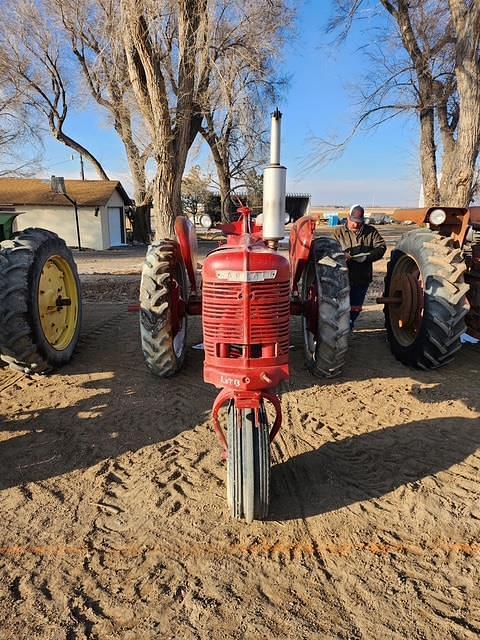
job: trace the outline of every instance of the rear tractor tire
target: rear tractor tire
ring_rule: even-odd
[[[79,276],[72,254],[62,239],[52,232],[36,228],[29,228],[0,243],[0,358],[12,368],[29,374],[44,373],[68,363],[73,354],[79,339],[82,313]]]
[[[316,376],[330,378],[340,374],[345,363],[350,325],[349,282],[345,256],[339,243],[331,238],[321,237],[316,239],[312,245],[310,257],[302,277],[302,298],[305,310],[302,319],[305,358],[307,367]]]
[[[163,240],[155,244],[149,246],[142,271],[140,291],[140,328],[142,349],[147,366],[154,375],[165,378],[173,376],[182,367],[185,357],[187,342],[187,320],[186,307],[188,296],[187,274],[177,243],[172,240]]]
[[[468,311],[467,292],[469,287],[464,281],[465,263],[460,249],[455,247],[451,238],[439,236],[426,228],[404,234],[393,251],[387,270],[384,296],[391,299],[384,309],[386,330],[392,353],[402,363],[419,369],[433,369],[447,364],[461,347],[460,337],[465,330],[465,317]]]

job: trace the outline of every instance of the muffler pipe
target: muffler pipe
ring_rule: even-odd
[[[272,114],[271,129],[270,165],[264,169],[263,190],[263,238],[269,246],[276,246],[279,240],[283,238],[285,233],[285,208],[286,186],[286,167],[280,165],[281,121],[282,115],[278,109]]]

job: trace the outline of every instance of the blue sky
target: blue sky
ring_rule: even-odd
[[[312,139],[316,136],[340,138],[348,133],[355,116],[355,93],[351,86],[360,80],[365,71],[366,61],[360,50],[367,37],[366,28],[379,25],[365,20],[362,25],[355,26],[350,38],[341,45],[332,43],[333,37],[325,34],[325,26],[329,16],[330,0],[306,0],[299,9],[298,39],[287,45],[282,69],[290,78],[290,85],[280,105],[283,114],[282,161],[288,168],[287,189],[291,192],[306,192],[312,194],[312,203],[346,205],[353,202],[359,202],[367,206],[416,206],[419,192],[418,147],[417,129],[414,120],[396,118],[373,132],[360,132],[351,142],[341,157],[324,166],[304,171],[305,160],[313,153]],[[86,111],[74,111],[66,130],[94,153],[106,168],[111,179],[120,179],[131,192],[128,168],[122,144],[106,122],[105,115],[98,109],[93,108]],[[46,138],[43,176],[52,174],[79,178],[79,156],[72,157],[72,152],[54,140]],[[95,178],[95,173],[86,166],[86,177]]]

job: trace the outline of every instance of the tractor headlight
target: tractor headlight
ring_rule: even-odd
[[[442,209],[434,209],[429,215],[429,222],[434,225],[438,226],[444,223],[446,219],[446,214],[444,210]]]
[[[209,229],[211,228],[213,223],[212,220],[211,216],[208,214],[203,214],[200,219],[200,223],[203,228]]]

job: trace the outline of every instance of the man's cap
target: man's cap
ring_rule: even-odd
[[[350,208],[349,219],[355,222],[359,222],[363,223],[364,221],[364,210],[362,206],[358,204],[355,204]]]

